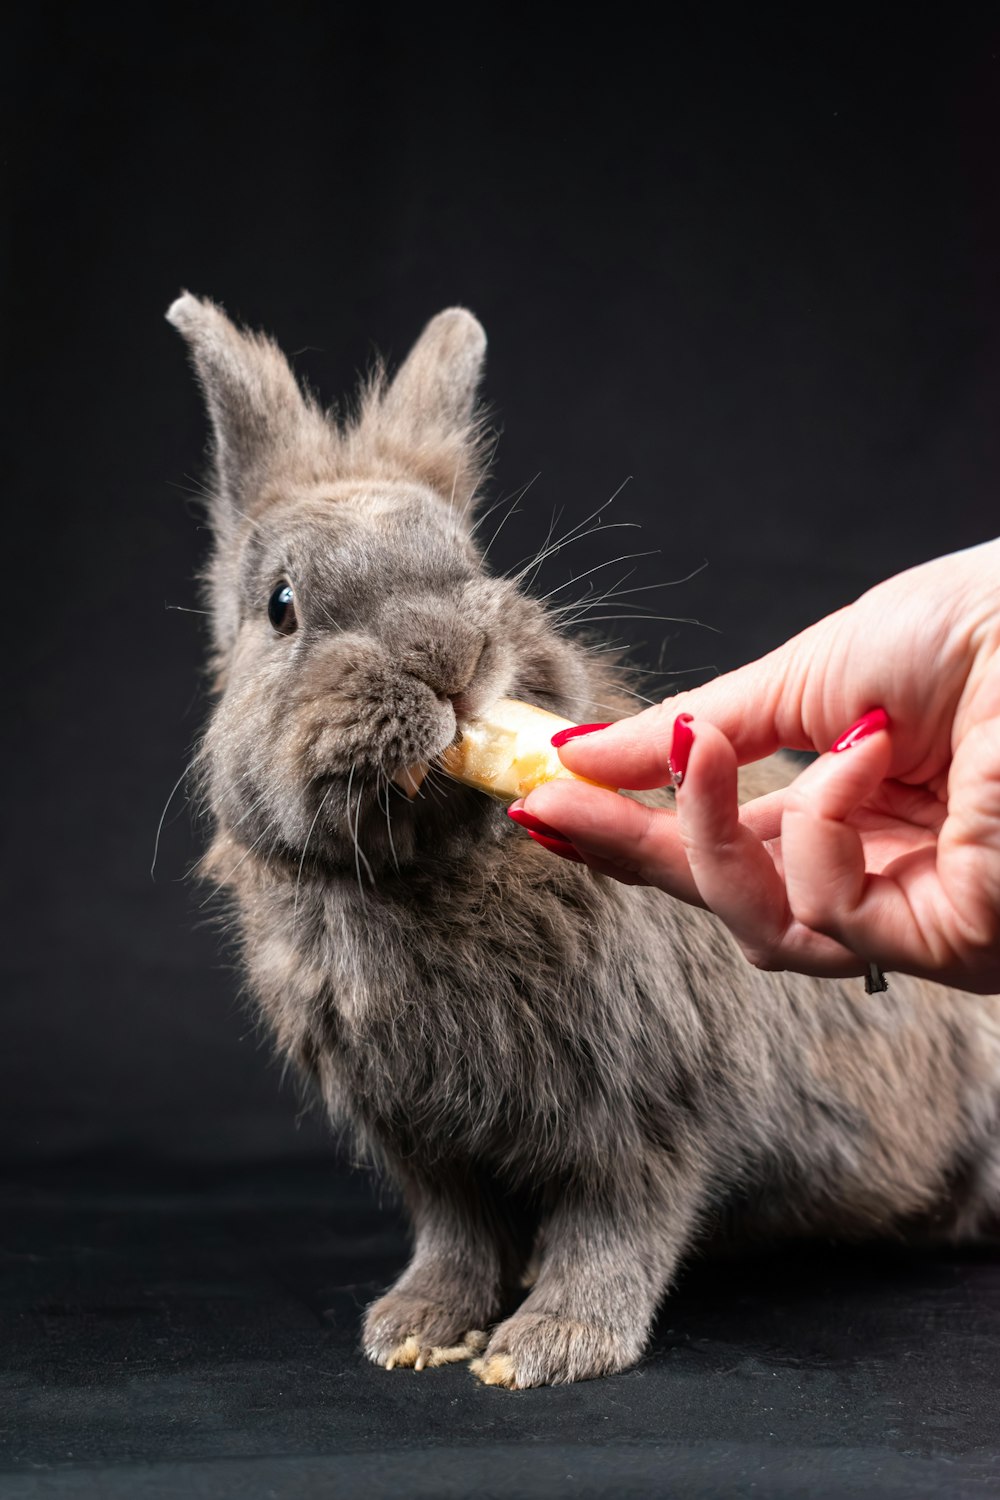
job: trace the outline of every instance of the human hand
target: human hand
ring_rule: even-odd
[[[760,967],[831,976],[863,974],[870,962],[982,993],[1000,991],[1000,540],[898,574],[755,663],[595,733],[579,733],[559,747],[565,765],[581,775],[634,790],[665,785],[688,747],[675,815],[577,782],[555,781],[538,788],[511,811],[555,830],[568,846],[548,845],[624,882],[649,884],[714,911],[730,928],[749,960]],[[884,709],[888,725],[869,718],[846,749],[823,754],[787,788],[737,807],[737,767],[784,747],[825,751],[874,708]]]

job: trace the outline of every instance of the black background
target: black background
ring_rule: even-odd
[[[512,497],[534,480],[493,544],[495,566],[507,569],[542,545],[555,511],[570,528],[621,489],[603,521],[642,525],[585,538],[543,568],[537,587],[579,598],[591,581],[569,582],[617,553],[656,550],[593,575],[643,592],[606,609],[698,620],[609,622],[652,669],[658,694],[749,659],[898,568],[996,534],[1000,355],[997,28],[988,11],[935,9],[928,18],[837,8],[758,8],[735,19],[719,8],[681,6],[609,16],[506,9],[454,16],[277,3],[183,8],[32,7],[7,26],[5,406],[14,456],[6,466],[5,511],[16,532],[6,565],[5,975],[0,1043],[0,1155],[10,1168],[58,1162],[96,1173],[102,1162],[224,1164],[325,1160],[333,1150],[323,1125],[300,1112],[244,1006],[206,894],[186,878],[202,839],[180,790],[169,808],[151,880],[156,826],[205,719],[204,628],[194,577],[207,549],[196,493],[207,429],[180,341],[161,316],[182,285],[220,300],[231,313],[274,334],[327,402],[344,394],[377,349],[398,360],[435,310],[462,302],[481,317],[491,341],[485,390],[502,431],[490,498]]]
[[[348,391],[376,348],[398,359],[436,309],[463,302],[479,314],[491,339],[486,390],[502,429],[491,499],[532,486],[494,544],[496,566],[509,567],[542,544],[554,510],[574,526],[630,479],[603,518],[642,525],[586,539],[551,562],[538,586],[548,590],[619,553],[659,549],[592,578],[640,588],[704,570],[687,583],[625,597],[614,609],[695,618],[717,629],[615,621],[645,663],[687,676],[656,679],[657,690],[751,658],[895,569],[996,533],[1000,351],[996,37],[985,24],[760,12],[735,24],[707,10],[668,9],[661,38],[627,15],[613,30],[564,31],[529,13],[498,14],[475,32],[414,14],[368,22],[347,8],[298,5],[149,10],[53,7],[24,12],[9,149],[9,406],[15,449],[5,500],[17,536],[8,565],[9,920],[6,1044],[0,1050],[1,1150],[16,1156],[127,1150],[185,1157],[323,1150],[318,1133],[303,1126],[240,1007],[201,893],[183,881],[199,845],[179,792],[169,811],[153,883],[148,876],[159,815],[204,720],[203,627],[193,580],[207,547],[195,496],[207,430],[180,341],[161,316],[182,285],[220,299],[232,313],[273,332],[328,402]]]

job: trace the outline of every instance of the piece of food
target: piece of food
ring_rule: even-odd
[[[558,778],[587,780],[576,776],[563,765],[550,739],[558,731],[572,726],[572,721],[534,706],[512,699],[499,699],[486,713],[467,724],[460,740],[442,753],[440,763],[449,774],[466,784],[505,800],[520,798],[542,783]]]

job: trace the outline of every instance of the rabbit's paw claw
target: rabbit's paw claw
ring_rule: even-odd
[[[470,1359],[482,1352],[487,1342],[487,1335],[474,1326],[490,1308],[478,1309],[469,1305],[478,1299],[466,1298],[465,1305],[449,1306],[439,1298],[409,1291],[391,1290],[367,1309],[363,1333],[364,1352],[372,1362],[387,1369],[400,1368],[422,1369]]]
[[[384,1368],[390,1370],[396,1367],[414,1367],[421,1352],[421,1346],[419,1341],[416,1337],[411,1335],[392,1349],[384,1361]]]
[[[469,1330],[460,1343],[448,1347],[434,1346],[427,1352],[425,1363],[429,1369],[446,1364],[471,1360],[482,1353],[488,1341],[486,1332],[479,1330]],[[417,1368],[423,1367],[418,1363]]]
[[[515,1369],[513,1360],[507,1355],[495,1355],[488,1358],[473,1359],[470,1367],[483,1384],[504,1386],[511,1389],[516,1388]]]
[[[391,1350],[383,1362],[384,1368],[412,1368],[417,1371],[475,1359],[486,1348],[487,1334],[480,1330],[469,1330],[459,1343],[451,1345],[428,1345],[412,1334]]]
[[[484,1384],[518,1389],[583,1380],[617,1372],[633,1364],[640,1357],[644,1340],[638,1329],[631,1338],[627,1332],[556,1314],[522,1312],[513,1316],[495,1330],[483,1356],[472,1363],[472,1370]]]

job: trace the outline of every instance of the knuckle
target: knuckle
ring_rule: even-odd
[[[978,904],[973,910],[959,911],[955,914],[957,928],[962,946],[966,952],[979,958],[985,955],[995,960],[1000,937],[1000,910],[985,904]]]
[[[741,945],[742,952],[748,963],[754,968],[763,972],[781,972],[786,967],[775,950],[759,946],[753,946]]]
[[[829,886],[823,888],[813,880],[801,877],[793,879],[786,870],[786,898],[791,919],[806,929],[828,936],[840,936],[836,929],[841,919],[850,914],[845,911],[836,912]]]
[[[680,833],[681,845],[690,862],[710,860],[723,865],[742,859],[742,851],[739,838],[723,835],[714,837],[707,842],[689,829],[681,828]]]
[[[783,803],[783,817],[808,817],[814,815],[815,810],[813,800],[807,788],[802,786],[797,782],[793,782],[786,790]]]
[[[656,808],[643,809],[647,814],[638,825],[630,841],[628,851],[630,860],[634,861],[637,869],[647,866],[651,860],[655,865],[661,862],[664,851],[664,837],[668,830],[668,826],[664,819],[664,810]],[[683,848],[683,833],[680,840]]]
[[[682,698],[678,697],[670,697],[652,705],[648,711],[651,720],[658,728],[663,724],[672,724],[678,713],[683,710]]]
[[[814,893],[789,894],[789,908],[794,919],[804,927],[815,933],[833,938],[840,937],[840,928],[836,917],[825,904],[821,903]]]

